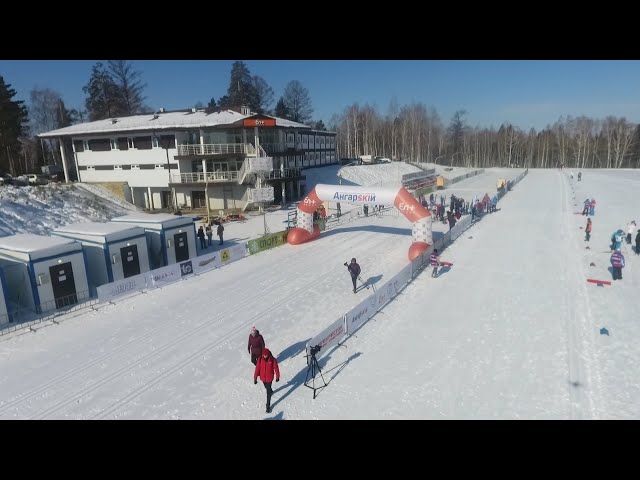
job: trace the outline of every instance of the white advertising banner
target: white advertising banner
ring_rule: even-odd
[[[387,284],[390,288],[390,292],[392,292],[391,298],[398,294],[407,284],[411,280],[412,276],[412,269],[411,264],[408,264],[390,280]]]
[[[248,158],[249,165],[248,172],[252,173],[257,172],[269,172],[273,171],[273,157],[259,157],[257,158]]]
[[[218,252],[220,256],[220,264],[223,265],[233,262],[245,257],[247,252],[246,244],[242,243],[243,244],[237,244],[227,248],[223,249]]]
[[[307,344],[307,354],[309,354],[309,348],[313,346],[319,346],[321,347],[320,351],[316,354],[316,359],[320,358],[325,353],[332,347],[338,344],[345,334],[345,324],[344,317],[341,317],[318,335],[310,340]]]
[[[240,243],[242,244],[237,244],[232,246],[229,248],[231,255],[231,260],[232,262],[240,259],[245,257],[247,254],[247,247],[245,243]]]
[[[394,205],[401,187],[393,188],[381,188],[376,186],[366,187],[361,186],[335,185],[317,184],[315,188],[316,193],[319,199],[337,202],[342,202],[357,205],[372,204],[385,205],[389,206]]]
[[[372,303],[368,297],[357,306],[346,314],[346,333],[350,335],[361,325],[369,319],[377,311],[372,307]]]
[[[134,292],[144,290],[147,286],[146,281],[147,273],[144,273],[100,286],[97,289],[98,298],[100,303],[108,302],[115,298]]]
[[[270,202],[274,200],[274,187],[269,187],[257,188],[249,189],[249,202]]]
[[[372,310],[376,311],[380,310],[391,298],[388,294],[389,290],[388,285],[389,287],[389,282],[388,282],[378,289],[370,298]]]
[[[170,283],[172,283],[180,279],[182,275],[180,265],[176,264],[175,264],[159,268],[146,273],[147,281],[147,288],[154,288],[161,287]]]
[[[220,266],[221,264],[219,251],[211,254],[202,255],[192,259],[193,270],[195,274],[199,274],[206,271],[211,270]]]

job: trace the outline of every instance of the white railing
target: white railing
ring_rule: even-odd
[[[200,155],[223,154],[243,154],[251,156],[256,156],[256,149],[252,144],[234,143],[230,144],[187,144],[177,145],[177,155]]]
[[[200,172],[194,173],[190,173],[172,174],[172,183],[207,183],[224,182],[237,181],[239,172],[235,171],[228,171],[226,172],[218,171],[216,172],[210,172],[204,173]]]
[[[288,178],[302,176],[302,168],[287,168],[282,171],[279,169],[274,170],[265,175],[265,178],[270,179]]]

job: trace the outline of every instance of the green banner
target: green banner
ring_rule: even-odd
[[[260,238],[248,241],[248,245],[249,253],[253,254],[285,244],[287,241],[287,237],[288,231],[283,231],[272,234],[267,235]]]

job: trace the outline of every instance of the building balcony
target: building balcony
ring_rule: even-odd
[[[240,154],[253,157],[257,156],[255,147],[251,144],[237,143],[233,143],[229,144],[181,144],[177,145],[177,156],[188,156],[226,154]]]
[[[285,168],[283,171],[276,169],[264,175],[266,180],[272,180],[284,178],[294,178],[303,176],[302,172],[302,168]]]
[[[203,172],[172,174],[171,177],[171,182],[174,184],[191,184],[196,183],[200,184],[213,183],[238,182],[238,178],[239,172],[235,171],[218,171],[214,172],[201,173]]]

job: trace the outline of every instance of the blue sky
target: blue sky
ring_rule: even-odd
[[[401,105],[417,101],[436,108],[445,124],[449,123],[454,111],[461,109],[467,110],[467,124],[498,127],[504,122],[509,122],[525,130],[533,127],[539,130],[565,116],[588,116],[600,119],[610,115],[627,118],[631,122],[640,123],[640,61],[564,61],[455,60],[451,61],[359,60],[244,60],[252,73],[262,76],[274,90],[276,101],[290,80],[298,80],[309,90],[314,110],[313,117],[327,122],[333,113],[341,113],[345,107],[355,102],[375,105],[381,113],[385,113],[393,97]],[[177,109],[192,107],[198,100],[206,104],[212,96],[217,99],[227,92],[232,60],[135,60],[134,64],[147,83],[146,103],[155,108]],[[19,92],[17,98],[27,100],[32,87],[49,88],[60,92],[68,108],[84,108],[83,86],[87,83],[94,60],[0,60],[0,75]]]

